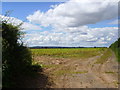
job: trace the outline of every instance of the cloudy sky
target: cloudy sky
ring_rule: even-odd
[[[26,33],[23,39],[25,45],[30,46],[71,46],[92,47],[96,46],[103,47],[107,47],[112,43],[117,40],[118,36],[118,0],[107,0],[83,0],[85,1],[79,0],[70,0],[66,2],[3,2],[2,5],[2,14],[4,15],[0,15],[1,18],[8,19],[9,17],[4,17],[5,12],[9,10],[13,10],[13,11],[10,16],[10,23],[11,22],[16,25],[24,21],[23,25],[20,27],[24,28],[24,29],[20,31],[26,32]]]

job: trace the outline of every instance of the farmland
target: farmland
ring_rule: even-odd
[[[52,83],[45,86],[47,87],[54,88],[117,88],[119,83],[118,82],[118,68],[115,67],[118,67],[118,63],[116,59],[115,55],[111,49],[107,48],[62,48],[54,48],[50,49],[50,48],[48,49],[31,49],[33,59],[33,63],[36,64],[40,65],[43,69],[43,73],[47,75],[50,83]],[[34,84],[30,84],[29,87],[34,87]],[[38,82],[38,88],[42,87]]]
[[[48,56],[52,57],[67,58],[87,58],[95,56],[100,55],[100,53],[102,53],[106,50],[108,49],[106,48],[69,48],[71,49],[67,48],[63,48],[65,49],[31,49],[32,51],[33,56]]]

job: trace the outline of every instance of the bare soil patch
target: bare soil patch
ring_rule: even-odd
[[[34,57],[34,60],[40,64],[42,65],[44,74],[46,74],[48,76],[49,80],[49,82],[52,82],[52,84],[47,86],[50,88],[118,88],[118,62],[117,62],[114,54],[112,51],[112,55],[106,60],[102,64],[100,63],[96,63],[96,61],[104,54],[98,55],[100,56],[95,56],[91,58],[82,59],[62,58],[53,57],[45,56],[38,56]]]

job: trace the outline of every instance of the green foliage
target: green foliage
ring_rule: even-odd
[[[118,41],[117,41],[112,44],[111,44],[110,48],[114,51],[117,58],[120,63],[120,39],[119,37]]]
[[[106,49],[105,53],[104,51],[103,54],[98,58],[97,58],[95,63],[98,64],[102,64],[106,62],[109,58],[111,55],[112,57],[112,54],[111,49],[107,48],[109,49]]]
[[[59,75],[68,74],[84,74],[89,72],[87,71],[81,71],[75,72],[71,70],[58,70],[60,71],[55,71],[55,75]]]
[[[66,58],[87,58],[99,55],[107,49],[108,48],[66,48],[62,49],[56,48],[58,49],[53,48],[55,49],[51,48],[53,49],[31,49],[33,56],[47,56],[51,57]]]
[[[110,74],[114,74],[117,73],[112,71],[108,71],[104,73]]]
[[[20,84],[18,84],[21,77],[27,74],[29,74],[30,71],[31,73],[32,67],[32,60],[31,53],[27,47],[23,46],[23,45],[22,41],[20,44],[21,34],[23,34],[20,30],[19,26],[15,26],[11,24],[9,24],[5,21],[3,21],[2,24],[2,65],[3,81],[3,87],[15,87],[17,84],[17,86]]]

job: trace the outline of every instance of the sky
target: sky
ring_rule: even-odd
[[[68,46],[73,47],[95,47],[93,46],[100,47],[109,47],[112,43],[116,41],[118,37],[118,0],[113,0],[112,2],[109,0],[96,0],[98,1],[92,0],[86,0],[82,1],[78,0],[69,0],[66,2],[2,2],[2,15],[0,15],[0,17],[6,19],[10,18],[9,23],[13,23],[14,25],[18,25],[19,23],[24,22],[21,28],[23,28],[21,31],[26,33],[23,38],[23,41],[25,45],[30,46]],[[8,10],[13,12],[8,16],[4,16],[6,11],[8,11]]]

